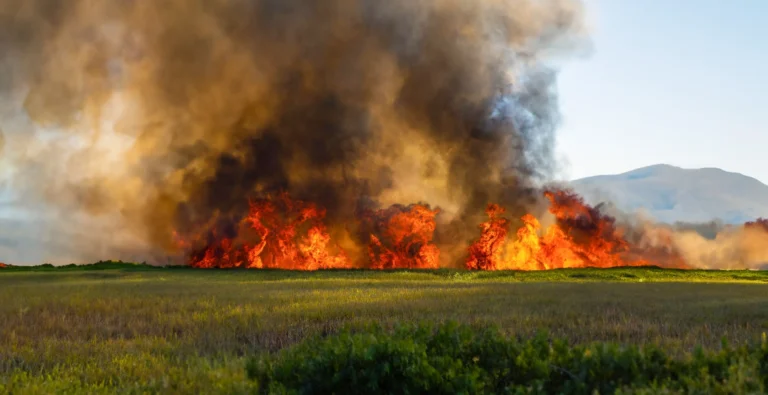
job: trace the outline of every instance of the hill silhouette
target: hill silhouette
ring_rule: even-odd
[[[736,224],[762,217],[768,217],[768,186],[753,178],[739,173],[729,172],[716,168],[687,169],[664,164],[660,164],[641,168],[615,175],[601,175],[579,179],[571,182],[572,187],[590,203],[610,202],[623,211],[632,212],[643,211],[659,221],[670,223],[677,222],[705,222],[718,219],[726,223]]]

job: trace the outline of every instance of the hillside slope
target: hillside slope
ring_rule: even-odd
[[[583,195],[588,202],[594,204],[610,200],[620,209],[631,212],[644,211],[659,221],[668,222],[682,221],[689,222],[702,222],[719,219],[727,223],[741,223],[761,216],[768,217],[768,186],[753,178],[737,173],[728,172],[717,168],[687,169],[662,164],[650,166],[615,175],[603,175],[574,180],[571,184],[576,191]]]

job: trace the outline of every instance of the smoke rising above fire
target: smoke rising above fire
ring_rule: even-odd
[[[652,224],[622,221],[561,188],[544,188],[557,166],[552,153],[559,119],[555,62],[577,53],[587,42],[581,3],[575,0],[172,0],[163,2],[74,0],[0,0],[0,170],[18,203],[43,221],[45,259],[64,262],[116,258],[209,267],[288,268],[310,270],[328,268],[393,268],[546,269],[564,267],[658,264],[671,267],[703,266],[726,253],[719,246],[701,250],[694,236]],[[691,251],[712,251],[706,257]]]
[[[163,2],[113,1],[1,0],[0,18],[2,127],[8,137],[2,165],[12,170],[12,189],[27,199],[34,199],[62,216],[58,238],[71,236],[83,225],[109,233],[72,236],[83,251],[96,244],[99,251],[151,251],[161,256],[178,249],[174,234],[195,235],[234,225],[249,213],[248,199],[284,192],[323,208],[332,233],[346,233],[357,239],[355,230],[333,228],[353,221],[362,209],[424,203],[440,209],[446,223],[443,241],[450,244],[470,238],[467,224],[480,222],[483,207],[491,200],[522,214],[537,199],[536,182],[547,178],[554,164],[551,151],[557,121],[556,75],[545,60],[570,53],[585,35],[578,1],[478,1],[256,0],[171,1]]]

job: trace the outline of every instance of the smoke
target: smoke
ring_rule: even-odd
[[[718,234],[715,239],[706,239],[697,233],[691,232],[676,233],[674,242],[688,262],[695,267],[709,269],[768,269],[768,263],[768,231],[741,227],[726,229]]]
[[[635,213],[623,212],[608,201],[597,206],[600,211],[616,219],[626,238],[635,251],[637,255],[647,260],[652,264],[668,264],[677,262],[692,268],[707,269],[768,269],[768,221],[760,219],[740,225],[728,225],[719,220],[700,223],[678,222],[671,224],[660,223],[641,212]]]
[[[695,226],[685,225],[695,230],[681,230],[680,224],[676,224],[675,243],[688,261],[696,267],[710,269],[768,269],[768,220],[758,219],[753,222],[748,222],[740,226],[729,226],[716,221]],[[715,237],[710,237],[713,232]]]
[[[248,199],[282,191],[327,208],[327,220],[335,233],[355,234],[345,227],[362,207],[424,202],[441,208],[439,242],[452,246],[468,239],[482,219],[484,205],[493,201],[520,215],[540,198],[535,188],[554,170],[553,141],[558,119],[555,70],[546,65],[569,54],[586,41],[580,2],[568,0],[324,0],[220,0],[116,1],[0,0],[0,127],[5,134],[2,164],[9,191],[35,213],[45,213],[48,232],[54,235],[47,260],[61,252],[52,245],[68,244],[67,259],[155,256],[155,261],[175,252],[174,232],[190,234],[213,227],[231,233],[248,209]]]
[[[719,233],[730,228],[721,220],[714,220],[700,223],[688,222],[682,222],[680,221],[676,222],[672,225],[674,230],[678,232],[687,232],[691,231],[709,240],[715,239]]]

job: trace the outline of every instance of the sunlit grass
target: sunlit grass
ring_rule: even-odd
[[[102,270],[86,270],[82,268],[0,271],[0,392],[26,393],[79,392],[140,392],[229,393],[248,392],[253,384],[244,379],[244,357],[281,349],[315,334],[334,334],[344,327],[377,322],[388,328],[402,322],[454,320],[472,325],[496,324],[509,335],[531,336],[540,329],[576,343],[607,340],[627,344],[653,343],[684,353],[699,345],[716,349],[723,337],[736,344],[758,339],[768,328],[768,272],[669,271],[656,269],[568,270],[522,273],[518,272],[476,273],[449,270],[380,272],[368,271],[289,272],[283,271],[214,271],[117,266]]]

